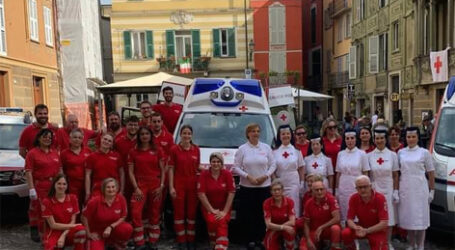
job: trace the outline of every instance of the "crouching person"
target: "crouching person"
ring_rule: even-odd
[[[347,218],[347,226],[342,232],[342,240],[347,250],[356,249],[354,240],[360,238],[364,238],[368,239],[371,250],[387,250],[388,248],[387,230],[388,224],[388,219],[387,204],[384,195],[374,191],[371,187],[370,177],[363,175],[356,178],[355,184],[357,192],[350,197]],[[354,222],[354,218],[358,218],[358,223]]]
[[[340,212],[338,204],[335,198],[331,194],[327,192],[323,181],[319,180],[312,183],[311,187],[312,193],[312,198],[307,201],[304,208],[304,213],[303,217],[304,221],[304,237],[301,238],[300,245],[300,250],[305,250],[309,249],[312,250],[319,249],[322,242],[327,240],[330,241],[332,250],[341,249],[340,240],[341,235],[340,218]]]
[[[272,198],[271,197],[264,201],[263,205],[266,228],[266,234],[264,240],[264,245],[267,250],[279,250],[284,245],[287,250],[294,250],[295,230],[295,220],[294,203],[292,199],[283,195],[283,185],[279,179],[275,179],[270,186]]]

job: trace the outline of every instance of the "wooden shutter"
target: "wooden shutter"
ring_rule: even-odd
[[[166,41],[167,57],[175,56],[175,52],[174,37],[174,30],[166,30]]]
[[[153,31],[146,31],[146,42],[147,58],[154,58],[154,52],[153,35]]]
[[[378,73],[379,63],[378,56],[379,40],[378,36],[371,36],[369,39],[369,72],[372,73]]]
[[[349,60],[349,79],[355,79],[357,75],[356,72],[356,62],[357,58],[356,53],[356,46],[352,46],[350,47]]]
[[[220,30],[218,29],[213,29],[213,57],[219,57],[221,56],[220,45]]]
[[[231,57],[235,57],[236,55],[236,48],[235,29],[233,28],[231,28],[227,30],[228,32],[228,56]]]
[[[123,32],[124,42],[124,49],[125,59],[131,59],[132,57],[131,37],[131,32],[129,31],[125,31]]]
[[[192,35],[193,59],[198,58],[201,56],[200,41],[200,31],[198,30],[193,30],[191,31]]]

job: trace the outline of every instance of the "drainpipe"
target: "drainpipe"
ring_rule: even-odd
[[[65,111],[64,102],[65,100],[63,88],[64,88],[62,73],[61,66],[62,68],[61,51],[61,47],[59,31],[58,26],[58,11],[57,0],[52,0],[53,10],[54,25],[55,23],[54,30],[54,38],[55,36],[54,42],[56,46],[57,62],[57,79],[59,87],[60,109],[61,116],[62,118],[62,122],[64,122],[65,116]]]

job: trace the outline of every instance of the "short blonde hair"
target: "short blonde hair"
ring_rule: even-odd
[[[274,186],[279,185],[282,187],[280,188],[284,188],[284,186],[280,178],[277,178],[273,180],[270,186],[270,188],[271,190]]]
[[[221,164],[224,164],[224,159],[221,153],[219,152],[215,152],[211,153],[211,154],[209,158],[210,163],[212,159],[215,158],[219,159],[221,162]]]
[[[323,181],[323,177],[321,175],[313,173],[310,173],[306,175],[305,180],[309,180],[307,179],[311,178],[313,182],[319,181]]]
[[[253,129],[258,128],[259,128],[259,130],[261,129],[259,125],[260,124],[255,123],[251,123],[247,125],[245,131],[245,135],[247,139],[249,139],[248,137],[248,133],[252,131]]]
[[[105,194],[105,190],[108,183],[113,182],[114,182],[115,185],[117,189],[117,192],[119,187],[118,181],[114,178],[109,177],[109,178],[104,179],[102,183],[101,190],[103,197]]]

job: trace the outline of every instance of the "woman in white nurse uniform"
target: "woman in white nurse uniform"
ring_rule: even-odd
[[[340,207],[342,225],[345,224],[347,215],[349,199],[352,194],[356,192],[355,185],[355,178],[361,175],[368,175],[368,171],[370,170],[366,153],[356,147],[356,138],[357,138],[355,130],[345,130],[342,148],[346,148],[338,153],[336,171],[336,183],[337,187],[335,191],[335,194],[338,199]]]
[[[323,146],[321,138],[318,134],[314,134],[310,141],[310,147],[307,155],[304,159],[306,168],[305,169],[305,174],[317,174],[322,176],[324,185],[330,193],[333,189],[333,182],[334,174],[333,167],[331,159],[326,156],[323,151]]]
[[[399,201],[398,211],[399,225],[408,231],[409,249],[424,249],[425,231],[430,226],[430,214],[429,205],[434,197],[434,168],[430,154],[428,150],[418,146],[419,134],[419,129],[416,127],[410,127],[406,129],[406,137],[407,147],[398,152],[398,156],[401,175],[399,185]],[[428,182],[425,175],[428,174]]]
[[[391,243],[392,228],[396,223],[395,209],[393,203],[398,203],[399,199],[398,194],[398,180],[399,172],[398,159],[396,153],[388,149],[386,146],[387,130],[376,129],[373,136],[376,147],[373,151],[367,154],[370,170],[370,174],[373,187],[376,191],[381,193],[386,197],[388,213],[389,217],[388,222],[389,229],[388,230],[389,250],[393,250],[394,248]]]
[[[305,164],[301,152],[292,145],[294,141],[292,130],[289,125],[283,125],[278,128],[276,147],[278,148],[272,152],[276,162],[276,169],[275,176],[281,179],[284,189],[284,195],[290,198],[294,201],[294,205],[296,217],[301,217],[301,204],[299,194],[300,184],[304,179],[304,168]]]

